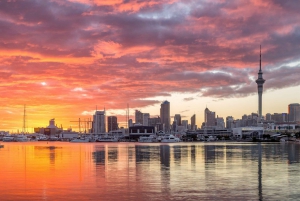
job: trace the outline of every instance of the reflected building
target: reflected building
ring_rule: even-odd
[[[176,163],[180,164],[181,158],[181,146],[175,146],[177,145],[173,146],[173,151],[175,163]]]
[[[108,147],[108,162],[117,162],[118,160],[118,151],[117,147]]]
[[[136,163],[147,162],[149,162],[151,157],[150,158],[151,149],[150,151],[150,146],[137,146],[139,145],[135,146],[135,151]]]
[[[215,145],[206,145],[205,147],[204,145],[205,160],[205,164],[208,163],[213,163],[214,165],[216,157]]]
[[[191,161],[192,165],[195,165],[196,161],[196,146],[195,145],[191,145]]]
[[[160,159],[161,165],[163,165],[165,167],[170,167],[170,146],[168,145],[160,145]]]
[[[94,163],[97,165],[95,166],[100,165],[105,165],[105,150],[103,146],[102,150],[98,150],[92,153],[92,156]]]

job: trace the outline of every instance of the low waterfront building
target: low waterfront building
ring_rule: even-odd
[[[241,139],[242,138],[258,138],[262,137],[262,136],[264,133],[264,128],[262,127],[240,127],[238,128],[234,128],[232,129],[233,135],[233,137]]]
[[[136,140],[141,136],[147,136],[154,135],[155,133],[155,128],[152,126],[132,126],[134,127],[129,127],[129,137],[130,139],[134,139]]]
[[[199,129],[195,131],[187,131],[186,134],[187,138],[193,138],[195,141],[198,138],[203,138],[207,137],[212,136],[216,138],[221,138],[223,137],[228,138],[232,136],[232,130],[230,129],[220,129],[212,127],[207,127],[209,128]]]
[[[271,130],[293,130],[300,129],[300,125],[299,125],[294,122],[295,123],[290,123],[288,124],[284,122],[282,123],[276,123],[268,124],[268,129]]]

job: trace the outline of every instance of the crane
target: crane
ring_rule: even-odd
[[[90,129],[90,123],[92,122],[90,118],[89,118],[86,120],[87,119],[81,120],[81,118],[79,118],[78,121],[69,121],[72,122],[78,122],[79,128],[79,133],[81,133],[81,123],[84,123],[85,127],[84,125],[84,133],[86,133],[86,130],[87,128]]]

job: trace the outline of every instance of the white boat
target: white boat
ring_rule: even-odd
[[[216,138],[212,137],[214,136],[209,136],[206,141],[208,142],[212,141],[216,141]]]
[[[89,142],[89,138],[77,138],[72,140],[69,142],[76,143],[84,143]]]
[[[173,135],[164,135],[163,137],[162,135],[161,142],[166,143],[171,143],[180,142],[180,139],[176,137]]]
[[[155,136],[151,135],[149,136],[140,136],[138,140],[139,142],[144,143],[148,143],[157,142],[157,140]]]
[[[104,136],[106,137],[101,137],[97,139],[96,138],[96,142],[117,142],[120,140],[116,137],[112,136]]]
[[[15,140],[15,136],[9,135],[7,135],[3,137],[3,142],[13,142]]]
[[[15,140],[17,142],[25,142],[29,141],[26,135],[16,135]]]

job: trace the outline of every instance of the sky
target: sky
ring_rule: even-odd
[[[183,119],[190,120],[191,115],[196,114],[196,122],[199,127],[203,121],[204,109],[207,107],[221,117],[232,116],[238,119],[244,114],[249,114],[258,110],[257,86],[255,82],[259,67],[260,44],[261,46],[263,76],[265,80],[263,98],[263,114],[287,112],[288,103],[300,103],[300,4],[298,0],[283,1],[279,0],[152,0],[146,1],[134,0],[4,0],[0,2],[0,129],[15,132],[23,127],[24,104],[26,107],[26,128],[47,127],[50,119],[55,118],[57,125],[65,128],[72,127],[75,131],[78,126],[78,119],[89,121],[96,109],[101,110],[105,109],[107,115],[117,115],[120,126],[126,126],[125,119],[128,103],[130,110],[130,118],[134,118],[134,110],[137,109],[152,116],[158,116],[161,102],[168,99],[171,106],[171,117],[180,113]]]

